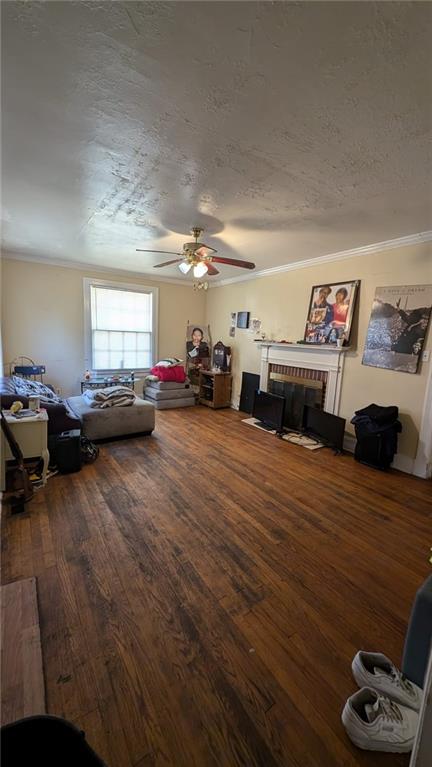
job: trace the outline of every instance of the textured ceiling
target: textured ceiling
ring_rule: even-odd
[[[207,231],[203,239],[224,255],[254,260],[261,269],[430,229],[431,197],[431,141],[432,6],[428,3],[310,2],[91,2],[2,2],[3,246],[7,251],[146,272],[161,258],[135,252],[136,247],[179,250],[191,225],[202,224]],[[239,270],[222,266],[222,277],[238,276]],[[175,267],[152,275],[181,276]]]

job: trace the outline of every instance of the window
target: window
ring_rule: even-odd
[[[136,285],[84,279],[85,300],[86,350],[87,363],[91,369],[98,371],[147,370],[152,367],[156,354],[157,289]]]

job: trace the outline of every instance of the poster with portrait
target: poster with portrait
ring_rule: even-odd
[[[432,285],[414,285],[410,286],[377,287],[375,291],[362,361],[364,365],[411,373],[417,372],[418,366],[430,319],[432,302]]]
[[[191,382],[192,386],[197,387],[199,384],[199,369],[210,369],[211,351],[211,342],[209,326],[198,323],[192,323],[188,322],[186,336],[186,372]]]
[[[355,308],[360,280],[316,285],[312,289],[304,338],[305,343],[318,344],[349,345],[352,321]]]

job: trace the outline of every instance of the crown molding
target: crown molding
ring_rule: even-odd
[[[187,281],[187,277],[178,279],[160,276],[156,277],[147,272],[128,270],[124,270],[113,267],[104,267],[77,261],[45,258],[41,256],[30,254],[24,254],[2,251],[1,255],[1,259],[38,263],[47,266],[54,266],[84,271],[87,273],[109,274],[131,278],[135,280],[145,278],[151,282],[160,283],[166,283],[180,285],[184,287],[192,287],[192,283]]]
[[[405,246],[432,241],[432,230],[426,231],[363,246],[347,250],[306,259],[229,278],[209,281],[209,289],[222,287],[227,285],[256,279],[286,272],[307,268],[325,263],[348,259]],[[88,272],[111,274],[135,279],[144,277],[149,280],[158,283],[166,283],[193,287],[186,275],[184,278],[154,277],[150,273],[130,270],[124,270],[113,267],[104,267],[77,261],[62,259],[50,259],[34,254],[25,254],[3,251],[1,257],[5,259],[38,263],[48,266],[56,266]]]
[[[223,286],[240,282],[249,281],[259,278],[310,267],[325,263],[348,259],[405,246],[432,241],[432,230],[417,233],[360,247],[294,262],[230,278],[213,281],[209,284],[209,288],[218,288]]]

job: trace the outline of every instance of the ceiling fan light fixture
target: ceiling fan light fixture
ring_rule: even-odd
[[[194,266],[193,273],[195,278],[199,278],[198,279],[202,277],[206,274],[208,270],[208,266],[204,262],[200,262]]]
[[[181,262],[178,266],[178,267],[182,273],[186,275],[189,271],[191,268],[191,264],[186,262]]]

